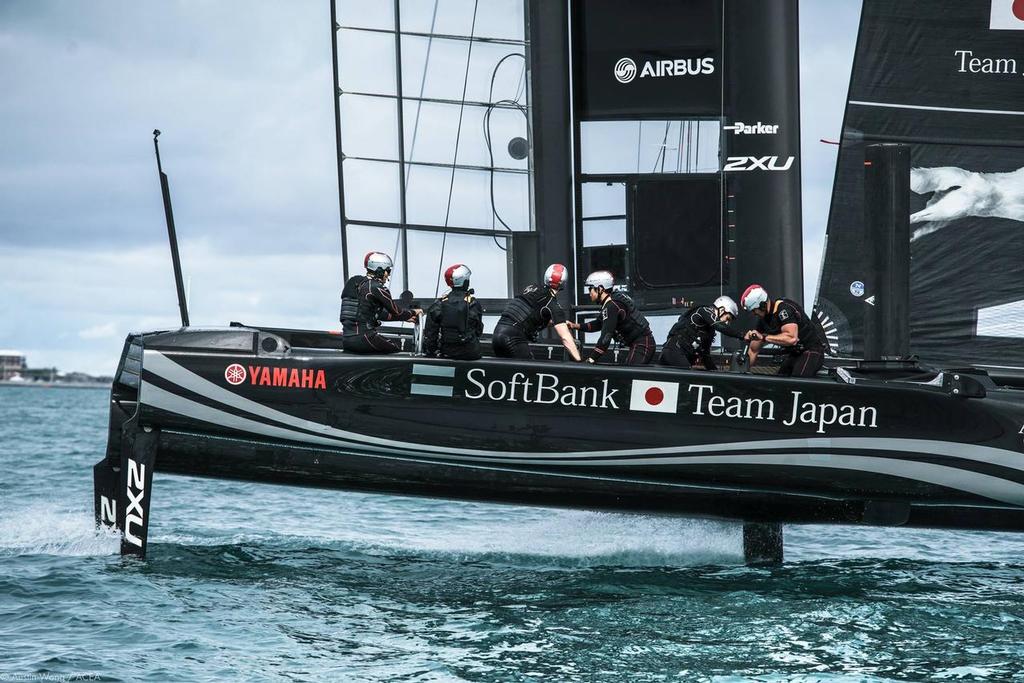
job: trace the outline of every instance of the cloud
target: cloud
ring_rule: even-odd
[[[48,244],[106,246],[151,244],[162,239],[163,218],[151,136],[152,129],[161,127],[164,165],[170,176],[180,233],[234,243],[234,249],[265,250],[284,238],[325,249],[325,237],[338,231],[328,3],[253,4],[237,2],[148,4],[114,1],[93,5],[15,2],[6,5],[0,28],[0,64],[15,65],[0,70],[0,129],[18,132],[5,140],[0,172],[0,243],[26,246]]]
[[[112,321],[107,323],[93,326],[79,331],[78,334],[79,338],[88,340],[97,339],[105,339],[118,336],[117,328]]]
[[[0,128],[7,133],[0,156],[0,286],[5,304],[0,316],[0,345],[26,348],[30,363],[98,373],[112,373],[126,331],[172,328],[179,324],[150,131],[160,127],[162,160],[169,175],[185,276],[191,278],[191,314],[195,324],[223,325],[233,320],[271,325],[328,329],[335,328],[341,275],[328,2],[252,3],[247,0],[77,3],[28,0],[2,0],[0,6]],[[801,2],[803,180],[806,290],[813,293],[830,197],[836,149],[819,144],[819,137],[839,137],[860,0],[805,0]]]

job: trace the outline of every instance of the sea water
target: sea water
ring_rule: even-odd
[[[679,519],[477,504],[281,487],[160,475],[154,479],[148,560],[119,558],[117,537],[93,529],[91,467],[104,453],[107,419],[106,391],[0,387],[0,680],[287,680],[390,681],[991,680],[1024,679],[1024,535],[835,527],[786,527],[786,564],[759,570],[742,565],[740,532],[736,525]]]

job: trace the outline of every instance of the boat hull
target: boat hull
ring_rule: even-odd
[[[157,471],[298,485],[510,503],[669,514],[776,523],[846,523],[1024,530],[1024,392],[997,386],[982,372],[958,371],[900,380],[771,377],[749,374],[489,359],[466,362],[398,355],[382,357],[356,356],[329,349],[293,348],[263,332],[232,330],[243,342],[229,343],[213,334],[201,339],[184,333],[128,340],[140,362],[134,381],[116,383],[108,464],[132,458],[125,434],[142,428],[155,434]]]

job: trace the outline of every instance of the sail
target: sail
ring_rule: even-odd
[[[845,356],[863,354],[865,309],[873,303],[865,236],[864,162],[866,145],[903,142],[911,148],[910,349],[927,362],[1024,367],[1024,0],[865,0],[848,98],[816,307]]]
[[[390,286],[396,295],[405,289],[427,301],[446,289],[442,272],[452,263],[470,263],[478,297],[504,300],[511,291],[512,243],[535,230],[531,208],[531,163],[528,132],[530,95],[525,33],[527,23],[524,0],[440,2],[436,0],[331,0],[335,22],[335,77],[338,151],[344,261],[347,275],[361,272],[364,253],[375,250],[390,254],[396,263]]]

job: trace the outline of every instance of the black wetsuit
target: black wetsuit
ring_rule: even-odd
[[[473,296],[473,290],[454,288],[451,292],[434,302],[426,313],[423,348],[424,353],[428,356],[434,356],[439,353],[442,357],[460,360],[476,360],[481,358],[479,338],[483,333],[483,310],[480,304]]]
[[[662,349],[660,364],[681,367],[691,367],[698,362],[707,370],[716,370],[717,366],[710,352],[716,332],[741,340],[743,335],[724,322],[718,321],[716,309],[709,305],[699,305],[693,307],[679,317],[678,321],[674,324]]]
[[[615,291],[603,301],[600,318],[586,322],[580,326],[583,331],[588,332],[600,331],[600,336],[589,358],[597,363],[607,351],[613,339],[630,348],[623,364],[627,365],[643,365],[651,362],[656,346],[648,321],[639,311],[630,297],[622,292]]]
[[[498,321],[492,335],[492,343],[495,355],[499,357],[532,358],[529,343],[535,340],[538,332],[550,324],[555,325],[567,322],[566,315],[550,288],[542,285],[530,285],[509,302]]]
[[[820,324],[808,315],[798,303],[788,299],[779,299],[769,303],[769,310],[766,316],[758,321],[756,330],[765,335],[779,335],[786,324],[797,324],[798,340],[794,346],[785,347],[788,353],[778,372],[780,376],[813,377],[822,366],[828,345],[824,331]]]
[[[387,286],[375,277],[361,275],[352,277],[346,282],[343,292],[340,319],[343,325],[343,347],[346,352],[372,354],[386,354],[398,352],[400,347],[376,332],[382,321],[408,321],[416,318],[413,311],[399,308],[392,298]]]

